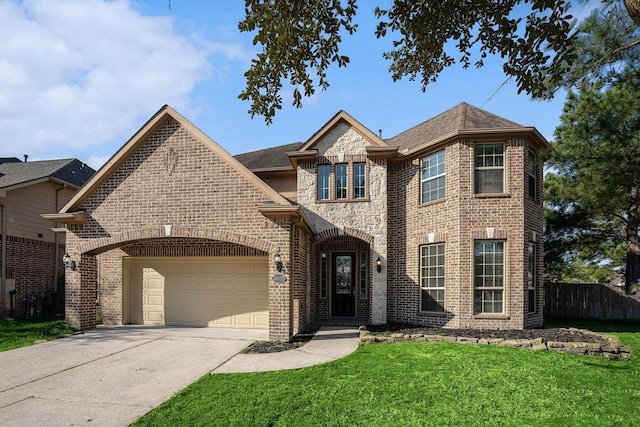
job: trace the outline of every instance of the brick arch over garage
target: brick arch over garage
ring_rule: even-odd
[[[312,244],[319,244],[330,239],[340,236],[347,236],[356,238],[371,244],[374,242],[374,237],[365,232],[361,230],[348,228],[346,227],[343,229],[337,228],[333,228],[325,230],[321,232],[314,236],[311,240]]]
[[[249,247],[269,253],[275,250],[277,246],[265,240],[230,231],[210,228],[193,227],[183,226],[173,226],[169,235],[163,226],[161,227],[144,227],[113,234],[108,237],[97,238],[85,241],[70,250],[75,253],[96,255],[122,246],[134,242],[152,239],[167,238],[192,238],[221,241]]]

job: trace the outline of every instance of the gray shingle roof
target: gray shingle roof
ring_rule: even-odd
[[[234,156],[237,160],[250,170],[254,170],[268,168],[280,168],[285,167],[292,168],[291,164],[286,154],[288,152],[297,150],[304,144],[300,142],[293,143],[269,148],[241,154]]]
[[[499,129],[510,128],[522,128],[523,126],[509,120],[463,102],[444,112],[403,132],[396,136],[385,141],[391,146],[398,146],[401,153],[405,150],[410,150],[426,145],[431,141],[435,141],[441,138],[461,130]]]
[[[0,163],[0,188],[6,188],[39,180],[45,178],[52,178],[79,187],[91,177],[96,172],[93,169],[76,159],[60,159],[58,160],[53,160],[22,162],[22,161]]]
[[[525,127],[519,124],[463,102],[436,116],[384,141],[391,147],[397,146],[400,153],[410,152],[416,149],[428,146],[430,142],[435,142],[446,136],[453,135],[459,131],[501,129],[515,129]],[[304,143],[293,143],[237,155],[234,157],[250,170],[290,167],[286,153],[290,151],[297,151]]]

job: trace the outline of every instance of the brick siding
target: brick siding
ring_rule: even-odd
[[[125,304],[122,300],[122,258],[129,254],[152,253],[156,256],[171,256],[175,253],[214,253],[222,248],[230,253],[268,253],[272,257],[278,247],[286,265],[290,265],[290,239],[291,221],[286,218],[271,220],[264,217],[258,210],[269,197],[173,119],[169,119],[93,192],[81,207],[86,211],[87,220],[84,224],[68,226],[67,245],[70,254],[79,264],[79,271],[67,273],[67,319],[75,328],[84,329],[94,327],[96,317],[100,315],[109,323],[120,323]],[[292,334],[290,281],[281,284],[270,281],[269,304],[270,337],[274,339],[288,339]],[[87,270],[95,270],[96,262],[100,262],[100,312],[95,309],[97,275]],[[164,227],[167,223],[173,226],[171,238],[166,239]],[[277,273],[273,265],[269,262],[269,277]],[[210,242],[197,242],[192,238],[202,238]],[[165,238],[152,244],[142,242]]]
[[[61,298],[61,308],[63,306],[64,290],[64,266],[62,262],[62,257],[65,252],[65,244],[58,244],[58,258],[56,258],[56,243],[7,235],[6,240],[6,267],[5,272],[7,279],[14,279],[16,290],[14,312],[14,316],[37,315],[51,315],[56,314],[56,298]],[[35,304],[29,304],[27,300],[30,295],[45,293],[39,305],[40,313],[33,311],[28,313],[26,309],[30,306],[35,308]],[[55,292],[55,263],[58,263],[58,293]],[[7,299],[4,307],[0,307],[5,315],[9,315],[10,303]]]

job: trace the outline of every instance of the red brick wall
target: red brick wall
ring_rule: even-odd
[[[62,302],[64,297],[64,267],[62,261],[62,257],[65,252],[65,244],[58,244],[58,258],[56,258],[55,243],[12,236],[8,235],[6,239],[6,279],[15,279],[16,292],[15,299],[15,311],[14,315],[19,316],[27,315],[27,306],[26,299],[29,294],[36,293],[47,293],[48,295],[44,301],[48,315],[54,314],[56,303],[55,299],[51,294],[55,292],[55,264],[58,264],[58,292]],[[10,304],[7,300],[4,313],[9,314]],[[35,312],[28,315],[36,315]]]
[[[129,251],[137,248],[129,245],[137,241],[164,237],[164,225],[173,224],[172,238],[201,238],[209,240],[225,240],[233,245],[248,247],[247,251],[259,250],[272,256],[278,246],[285,265],[290,265],[290,220],[286,218],[271,220],[264,217],[258,210],[269,197],[250,181],[227,164],[222,158],[173,120],[170,120],[138,148],[82,205],[88,219],[85,224],[68,226],[67,241],[72,257],[79,257],[72,249],[94,255],[101,253],[101,313],[104,318],[117,323],[122,311],[120,292],[122,284],[121,258],[126,252],[112,250],[127,246]],[[282,284],[270,282],[270,336],[274,339],[287,339],[292,335],[291,301],[292,284],[290,280]],[[80,273],[67,275],[67,309],[78,321],[79,304],[88,299],[86,295],[94,285],[90,274],[80,280]],[[178,251],[196,251],[197,244],[191,241],[177,239],[157,251],[158,255]],[[211,248],[221,243],[209,242],[204,245]],[[270,277],[277,273],[270,262]],[[79,270],[84,271],[86,266],[81,261]],[[152,245],[143,250],[149,250],[160,246]],[[89,324],[89,320],[82,320],[83,327]],[[79,290],[81,281],[83,290]]]
[[[403,322],[455,328],[487,328],[518,329],[542,325],[541,309],[534,315],[526,315],[526,247],[533,230],[537,233],[539,243],[542,235],[542,204],[529,199],[526,184],[526,140],[510,140],[506,142],[505,169],[505,195],[474,195],[473,141],[462,141],[449,144],[446,148],[446,198],[425,204],[420,204],[420,157],[392,167],[389,182],[389,297],[389,322]],[[487,228],[495,228],[494,239],[504,239],[506,255],[504,301],[506,312],[502,315],[473,315],[473,251],[475,240],[487,239]],[[445,243],[445,314],[420,313],[420,288],[419,251],[420,245],[428,244],[430,232],[434,243]],[[538,296],[542,299],[542,244],[538,246],[539,288]],[[538,181],[542,181],[542,170]]]

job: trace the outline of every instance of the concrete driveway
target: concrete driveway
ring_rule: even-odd
[[[221,365],[254,341],[267,339],[268,331],[233,329],[127,326],[117,327],[101,327],[83,334],[0,353],[0,425],[25,426],[75,426],[80,425],[103,426],[125,426],[163,402],[176,392]]]

